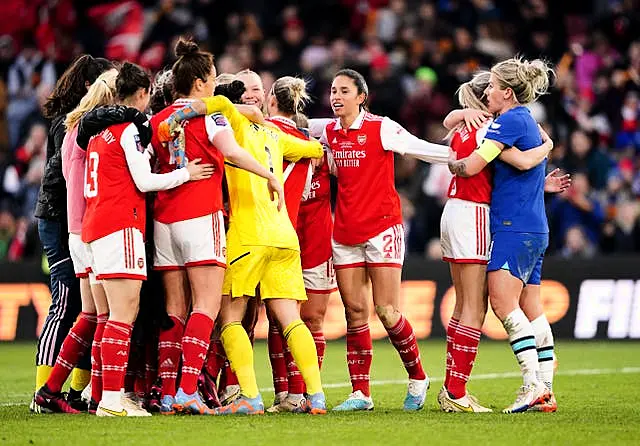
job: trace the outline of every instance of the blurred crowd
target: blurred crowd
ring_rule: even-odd
[[[564,194],[547,197],[551,236],[550,253],[570,257],[590,257],[598,254],[640,252],[640,2],[636,0],[298,0],[237,0],[233,2],[210,0],[132,0],[75,2],[71,0],[3,0],[0,22],[0,259],[17,260],[38,252],[33,212],[44,167],[48,126],[39,109],[61,73],[76,56],[86,52],[111,59],[133,61],[155,72],[173,62],[172,48],[178,35],[189,33],[216,55],[217,71],[235,73],[247,67],[259,72],[268,90],[275,77],[297,74],[305,77],[315,100],[307,112],[312,117],[330,117],[329,85],[334,72],[345,66],[361,70],[370,83],[370,111],[395,119],[416,135],[436,143],[446,136],[441,120],[456,106],[455,89],[477,70],[517,54],[530,58],[543,57],[557,68],[552,91],[531,107],[536,119],[546,127],[556,142],[549,165],[573,174],[573,186]],[[447,166],[427,165],[410,158],[396,159],[396,186],[401,194],[409,252],[439,258],[439,222],[450,178]]]

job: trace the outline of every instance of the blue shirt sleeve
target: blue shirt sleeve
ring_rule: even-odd
[[[504,144],[508,148],[515,146],[517,141],[526,133],[524,123],[517,114],[508,112],[495,119],[489,127],[485,136],[485,139],[496,141]]]

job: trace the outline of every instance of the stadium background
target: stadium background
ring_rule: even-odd
[[[216,55],[217,72],[235,72],[248,67],[260,73],[268,90],[273,79],[289,73],[306,77],[315,100],[308,110],[310,116],[331,116],[327,88],[334,72],[345,65],[362,71],[370,83],[372,112],[391,117],[422,138],[437,142],[446,135],[440,121],[456,105],[454,90],[475,71],[517,53],[530,58],[543,57],[555,66],[557,75],[551,92],[531,107],[534,114],[556,141],[549,163],[573,174],[574,185],[567,193],[547,199],[552,238],[544,273],[543,300],[558,337],[640,338],[640,200],[640,38],[640,6],[638,1],[452,0],[371,0],[241,1],[191,0],[134,1],[4,0],[0,17],[0,340],[35,339],[48,308],[47,269],[39,244],[33,212],[44,167],[47,124],[39,108],[70,60],[84,52],[113,59],[134,61],[154,72],[173,62],[172,46],[179,34],[189,33]],[[446,166],[427,165],[410,158],[396,158],[396,187],[401,194],[409,257],[405,271],[405,308],[420,338],[443,336],[451,290],[446,266],[439,261],[439,222],[450,176]],[[344,334],[339,299],[334,295],[328,321],[334,338]],[[500,327],[488,321],[485,332],[491,339],[503,336]]]

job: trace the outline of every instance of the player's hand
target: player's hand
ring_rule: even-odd
[[[561,174],[559,168],[556,168],[546,176],[545,181],[544,187],[544,191],[548,193],[560,193],[566,191],[571,185],[571,179],[570,174]]]
[[[201,158],[198,158],[191,161],[187,164],[186,168],[190,176],[189,181],[194,181],[206,179],[210,178],[213,174],[215,170],[215,166],[212,164],[200,164]]]
[[[463,117],[467,130],[471,131],[474,128],[479,129],[492,115],[488,112],[479,110],[471,109],[464,109],[463,112]]]
[[[538,126],[543,143],[551,145],[550,146],[549,151],[553,150],[554,145],[553,141],[541,125],[538,124]]]
[[[280,211],[284,204],[284,191],[282,186],[278,180],[273,174],[268,180],[268,187],[270,195],[272,201],[275,201],[275,194],[277,194],[278,202],[277,210]]]
[[[320,158],[312,158],[310,159],[310,163],[314,172],[319,170],[323,164],[324,160],[324,156]]]

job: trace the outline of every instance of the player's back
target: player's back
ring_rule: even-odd
[[[302,198],[307,181],[309,171],[310,159],[302,159],[297,162],[293,163],[284,160],[283,167],[285,176],[284,181],[285,200],[289,217],[294,227],[296,227]],[[289,119],[281,117],[272,117],[267,120],[279,127],[283,132],[301,139],[308,140],[309,136],[296,127],[295,123]]]
[[[299,249],[296,233],[285,209],[278,211],[276,201],[272,201],[269,194],[266,179],[239,168],[227,161],[225,170],[229,193],[230,207],[230,215],[229,240],[237,235],[242,245],[256,245],[295,249]],[[241,131],[235,131],[237,142],[252,154],[257,161],[272,172],[281,183],[283,179],[283,152],[279,142],[279,135],[274,131],[246,120],[242,125]]]
[[[110,126],[91,139],[87,149],[87,159],[85,179],[85,188],[86,208],[83,219],[82,228],[82,240],[87,243],[128,227],[138,228],[144,235],[145,219],[145,195],[137,189],[129,170],[124,150],[121,145],[121,139],[129,134],[138,135],[135,125],[131,123],[124,123]]]
[[[518,232],[547,233],[548,227],[544,203],[544,185],[546,165],[546,160],[537,166],[529,170],[521,171],[498,159],[495,163],[494,178],[491,205],[491,232],[501,231]],[[511,109],[498,117],[488,128],[486,138],[502,142],[506,148],[515,147],[523,151],[529,150],[542,144],[542,139],[536,122],[527,108],[522,105]]]
[[[451,181],[448,192],[448,197],[479,203],[490,203],[491,199],[492,181],[492,166],[489,165],[476,175],[469,177],[459,177],[454,175]],[[456,159],[462,159],[468,156],[479,147],[487,131],[490,122],[488,122],[479,129],[473,128],[469,130],[464,126],[453,134],[450,145],[452,149],[456,154]]]
[[[224,166],[224,158],[220,151],[210,142],[217,131],[227,127],[226,120],[221,114],[212,115],[194,118],[184,122],[185,150],[187,161],[200,158],[202,163],[209,163],[215,166],[213,175],[205,180],[184,183],[180,186],[173,189],[158,192],[155,203],[154,218],[158,221],[164,223],[173,223],[212,214],[222,208],[222,178]],[[175,111],[180,109],[189,103],[189,99],[179,99],[150,119],[153,130],[152,145],[157,156],[159,173],[166,173],[175,170],[177,166],[173,153],[157,139],[157,129],[160,123],[166,119]]]

